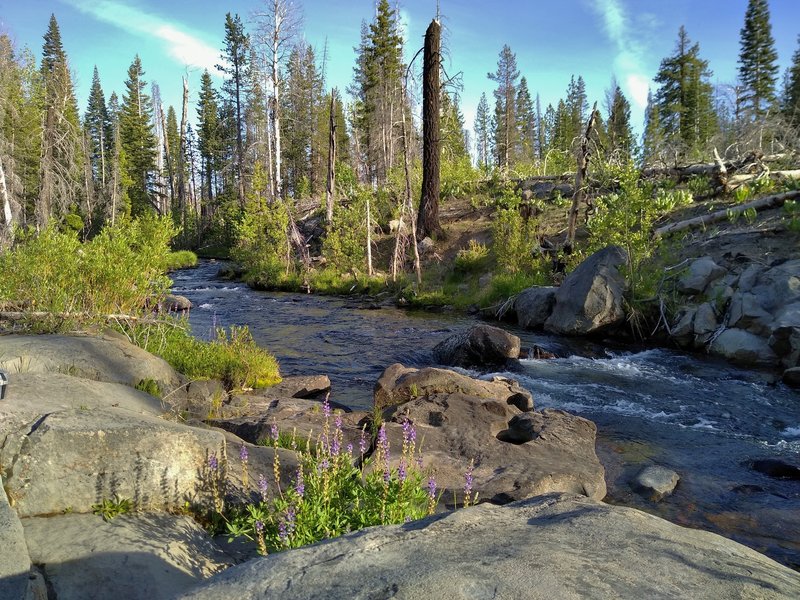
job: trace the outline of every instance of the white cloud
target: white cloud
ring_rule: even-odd
[[[614,61],[615,70],[619,76],[625,91],[636,108],[644,109],[646,105],[649,85],[649,79],[643,66],[644,60],[642,49],[633,37],[629,20],[621,0],[596,0],[590,4],[601,18],[608,38],[615,44],[617,52]]]
[[[132,34],[160,40],[171,57],[184,66],[207,69],[213,74],[217,74],[215,66],[220,62],[219,50],[207,43],[199,37],[187,32],[179,23],[172,22],[159,15],[143,11],[132,7],[119,0],[61,0],[83,13],[91,16],[96,19],[110,24]]]

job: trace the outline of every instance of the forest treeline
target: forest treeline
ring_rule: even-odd
[[[107,95],[95,67],[86,108],[80,111],[56,16],[50,17],[39,62],[29,48],[15,48],[8,34],[0,35],[0,186],[4,240],[9,243],[15,227],[41,230],[54,223],[88,238],[124,215],[170,215],[181,229],[180,244],[189,247],[212,243],[236,245],[236,226],[280,203],[273,218],[290,224],[294,202],[313,197],[324,207],[326,194],[350,200],[364,194],[384,194],[382,219],[389,219],[404,184],[404,158],[409,157],[412,183],[417,187],[422,153],[416,102],[418,82],[404,59],[418,49],[404,47],[397,9],[381,0],[371,21],[364,21],[356,44],[353,79],[346,91],[330,87],[326,78],[327,51],[305,42],[297,6],[284,0],[270,0],[245,23],[239,15],[228,13],[223,25],[219,67],[224,82],[217,88],[210,72],[203,72],[198,91],[183,83],[183,106],[163,106],[158,83],[147,81],[145,67],[136,55],[128,70],[124,89]],[[459,105],[459,78],[442,77],[441,112],[442,196],[458,193],[461,184],[497,174],[542,175],[575,170],[575,148],[592,110],[597,110],[591,134],[596,156],[621,163],[633,160],[640,165],[669,164],[710,156],[713,148],[742,155],[749,150],[795,143],[800,115],[800,47],[780,83],[767,0],[750,0],[740,34],[739,80],[731,85],[712,85],[712,68],[683,26],[678,32],[674,53],[663,59],[652,84],[642,142],[633,135],[629,101],[613,78],[605,96],[591,108],[582,76],[572,74],[563,99],[544,108],[532,87],[536,74],[520,74],[513,49],[506,45],[500,50],[496,71],[488,74],[493,102],[481,95],[470,141]]]

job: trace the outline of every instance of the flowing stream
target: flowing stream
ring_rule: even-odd
[[[516,370],[507,373],[532,392],[537,408],[554,407],[592,419],[598,426],[598,454],[605,467],[609,493],[606,502],[637,507],[683,525],[711,530],[751,546],[796,569],[800,569],[800,480],[767,476],[752,469],[753,460],[774,459],[800,465],[800,393],[775,382],[769,374],[739,369],[710,358],[668,350],[593,343],[525,331],[502,325],[523,339],[523,347],[537,344],[563,358],[548,360],[522,360]],[[369,409],[374,383],[386,366],[396,362],[418,367],[432,365],[431,350],[442,338],[475,322],[470,317],[405,311],[390,307],[372,308],[365,301],[312,295],[257,292],[240,283],[218,280],[219,263],[202,262],[198,268],[174,272],[174,292],[188,297],[195,305],[189,317],[195,336],[209,337],[215,326],[248,325],[256,341],[277,356],[283,375],[328,374],[332,383],[332,400],[356,408]],[[682,478],[673,495],[655,504],[631,490],[628,482],[643,466],[657,463],[677,471]]]

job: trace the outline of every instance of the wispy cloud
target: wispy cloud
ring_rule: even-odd
[[[213,74],[217,73],[215,67],[220,61],[218,49],[205,42],[199,37],[190,33],[177,22],[171,21],[160,15],[143,11],[118,0],[61,0],[85,14],[121,29],[131,34],[158,40],[163,43],[166,51],[174,60],[183,65],[208,70]]]
[[[629,18],[621,0],[594,0],[591,5],[601,18],[608,38],[615,44],[617,51],[614,62],[615,69],[622,83],[624,90],[638,108],[643,109],[646,105],[649,86],[650,81],[643,63],[645,62],[642,49],[633,37]]]

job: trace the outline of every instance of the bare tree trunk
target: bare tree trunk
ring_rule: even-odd
[[[8,190],[2,159],[0,157],[0,197],[2,197],[3,205],[4,226],[7,231],[7,238],[9,242],[13,240],[13,216],[11,206],[10,196]]]
[[[282,190],[281,159],[281,143],[279,105],[279,92],[280,84],[278,64],[278,38],[280,30],[280,22],[276,11],[275,22],[275,42],[273,48],[272,71],[273,97],[273,102],[272,123],[275,142],[275,193],[276,197],[280,197]]]
[[[418,217],[419,231],[422,237],[433,235],[441,232],[438,216],[440,189],[440,102],[441,95],[440,78],[440,49],[441,27],[438,21],[433,20],[427,29],[425,37],[423,68],[423,158],[422,191]]]
[[[564,245],[565,249],[569,249],[571,251],[574,246],[578,212],[580,204],[585,200],[586,195],[583,183],[586,178],[588,170],[590,154],[589,140],[592,132],[595,126],[595,122],[597,111],[597,103],[595,102],[592,109],[587,125],[585,133],[581,140],[581,144],[577,156],[577,166],[572,204],[568,216],[568,225],[567,236]]]
[[[366,243],[368,276],[373,276],[372,250],[371,246],[372,240],[371,235],[372,226],[370,208],[370,196],[369,193],[366,197],[366,228],[367,238]]]
[[[171,149],[169,145],[169,140],[166,134],[167,130],[166,119],[165,114],[162,107],[160,111],[162,130],[165,132],[163,136],[163,145],[168,174],[169,198],[169,205],[168,210],[171,211],[175,200],[175,177],[173,165]]]
[[[178,172],[177,176],[178,194],[178,199],[181,211],[182,225],[182,236],[185,247],[187,239],[187,210],[186,187],[185,175],[186,167],[185,163],[186,149],[186,131],[189,93],[188,80],[185,76],[183,79],[183,91],[182,114],[179,136],[179,153],[177,162]],[[242,183],[240,180],[240,193],[242,189]]]
[[[335,184],[336,139],[335,104],[335,96],[332,89],[331,94],[329,124],[329,147],[328,166],[326,196],[326,220],[329,227],[332,225],[333,219],[334,194]]]

